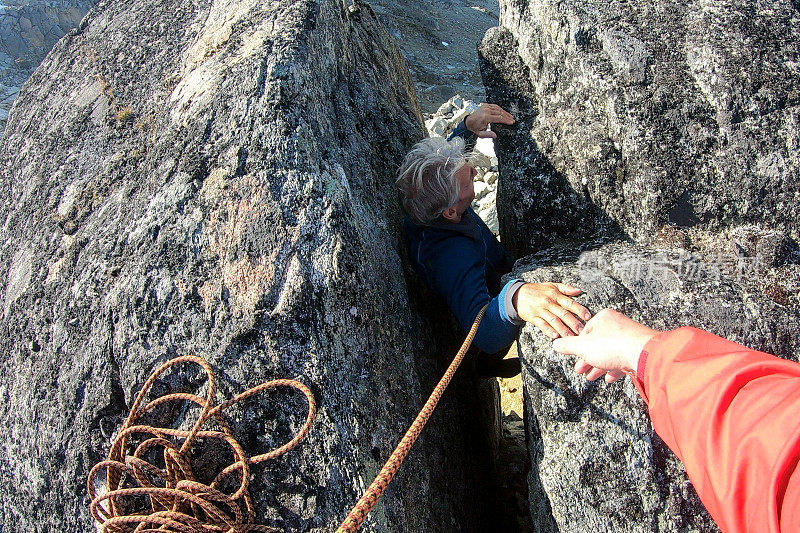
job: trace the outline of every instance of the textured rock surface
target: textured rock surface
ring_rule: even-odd
[[[578,233],[608,224],[607,216],[638,241],[646,242],[663,223],[716,226],[752,222],[789,230],[796,237],[800,231],[799,219],[786,214],[800,198],[798,149],[800,145],[800,15],[796,3],[788,0],[679,2],[595,1],[522,0],[501,2],[500,27],[488,32],[481,46],[487,98],[507,107],[518,117],[518,127],[501,138],[497,148],[504,178],[498,197],[501,233],[514,251],[525,254],[545,242],[549,231]],[[538,232],[524,229],[533,219],[544,225]],[[524,193],[526,200],[513,201]]]
[[[500,26],[488,31],[480,47],[487,99],[504,106],[518,118],[516,127],[496,129],[500,174],[497,203],[500,232],[506,247],[518,257],[546,249],[517,263],[517,273],[532,281],[565,281],[585,289],[584,304],[595,310],[611,306],[660,329],[692,324],[755,348],[793,357],[797,352],[799,273],[796,241],[800,228],[793,214],[800,203],[798,148],[800,144],[800,14],[794,1],[685,2],[501,0]],[[675,458],[654,434],[632,384],[592,385],[571,371],[572,362],[552,353],[549,342],[527,326],[520,339],[531,464],[529,483],[532,521],[541,531],[705,531],[714,528]],[[640,245],[623,244],[625,234]]]
[[[94,4],[96,0],[3,0],[0,4],[0,136],[3,131],[9,110],[20,88],[39,64],[58,39],[77,26],[88,9]]]
[[[483,102],[484,92],[476,50],[476,46],[487,29],[497,24],[499,8],[497,0],[373,0],[367,3],[373,6],[379,17],[396,40],[409,65],[417,89],[421,110],[426,113],[434,113],[441,102],[459,93]]]
[[[629,379],[611,385],[589,382],[572,371],[573,360],[552,352],[550,341],[531,326],[526,326],[518,343],[523,366],[529,449],[532,467],[528,477],[533,521],[540,531],[707,531],[716,530],[686,477],[681,464],[652,430],[644,405]],[[581,254],[577,248],[550,249],[517,262],[515,272],[530,281],[551,281],[571,283],[586,290],[579,300],[594,312],[609,306],[656,328],[667,329],[687,325],[703,328],[747,346],[797,360],[800,319],[795,307],[785,307],[764,296],[754,283],[752,264],[729,253],[709,255],[675,248],[648,249],[617,242]]]
[[[290,531],[328,530],[342,519],[396,444],[453,352],[440,311],[417,308],[418,283],[406,284],[400,253],[399,214],[393,183],[402,155],[424,133],[406,64],[367,5],[351,18],[344,2],[168,1],[100,1],[76,31],[60,41],[21,92],[0,150],[0,272],[4,273],[0,327],[0,521],[3,531],[92,531],[84,485],[87,470],[105,454],[132,398],[152,369],[175,354],[198,353],[216,368],[223,397],[273,377],[299,377],[315,390],[321,407],[314,429],[299,449],[265,467],[256,468],[252,486],[260,521]],[[485,531],[490,450],[470,373],[460,372],[408,460],[365,525],[371,531]],[[304,400],[276,395],[247,405],[235,415],[240,438],[251,454],[283,443],[305,414]],[[198,388],[196,375],[177,375],[158,384],[159,391]]]

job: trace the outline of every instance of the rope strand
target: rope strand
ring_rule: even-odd
[[[87,489],[91,498],[90,511],[105,533],[144,533],[150,531],[173,533],[224,533],[273,532],[279,530],[253,523],[254,515],[253,503],[249,491],[250,466],[280,456],[295,447],[307,434],[316,413],[316,403],[310,390],[300,382],[284,379],[266,382],[247,390],[216,406],[212,403],[216,390],[214,375],[209,364],[197,356],[181,356],[165,363],[150,376],[137,396],[127,418],[112,445],[108,458],[93,467],[87,479]],[[269,452],[249,458],[234,437],[223,415],[228,407],[258,393],[277,387],[290,387],[301,391],[307,398],[309,409],[304,426],[289,442]],[[379,473],[339,527],[336,533],[352,533],[358,529],[386,489],[427,422],[471,344],[486,310],[486,305],[479,312],[460,349],[414,421]],[[189,393],[175,393],[162,396],[139,408],[155,380],[169,368],[184,362],[196,363],[205,371],[209,385],[206,399]],[[193,444],[197,439],[222,441],[229,446],[234,456],[234,462],[219,473],[209,486],[194,479],[190,454]],[[201,407],[201,413],[190,431],[136,424],[140,418],[160,405],[176,401],[193,403]],[[220,491],[221,482],[234,472],[239,472],[240,486],[232,495]],[[150,510],[128,514],[125,503],[143,497],[149,499]],[[142,458],[155,448],[163,448],[164,469],[158,468]],[[149,435],[135,450],[132,455],[126,455],[132,435]],[[96,478],[104,469],[106,473],[106,492],[99,495],[95,491]],[[204,430],[203,426],[212,418],[222,430]],[[140,487],[122,488],[128,477],[137,481]],[[162,485],[155,485],[153,479],[159,479]]]
[[[473,340],[487,307],[486,304],[479,312],[470,330],[461,347],[441,379],[418,415],[379,473],[339,527],[336,533],[353,533],[359,528],[386,489],[416,440],[429,418],[464,357]]]

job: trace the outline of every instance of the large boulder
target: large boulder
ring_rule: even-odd
[[[3,0],[0,4],[0,137],[3,132],[9,111],[21,87],[52,47],[62,36],[76,27],[95,0]]]
[[[679,461],[653,431],[645,406],[629,379],[611,384],[589,381],[572,370],[574,359],[553,352],[550,340],[528,324],[520,336],[519,349],[523,362],[525,409],[531,467],[528,477],[531,512],[538,531],[709,531],[717,529],[700,502]],[[672,247],[649,249],[627,243],[613,243],[594,248],[596,244],[547,250],[518,261],[513,274],[533,282],[551,281],[568,283],[585,289],[579,300],[593,312],[610,306],[637,320],[662,330],[687,325],[702,328],[747,346],[795,360],[800,352],[800,317],[795,306],[788,307],[764,296],[752,281],[758,274],[754,261],[709,251],[689,251]],[[795,296],[800,285],[797,266],[784,273],[794,278]]]
[[[406,283],[393,174],[406,151],[424,132],[406,63],[368,6],[337,1],[167,0],[156,2],[101,0],[75,31],[60,41],[21,91],[0,149],[0,271],[3,275],[0,333],[0,521],[3,531],[93,531],[84,484],[89,469],[107,453],[112,435],[147,376],[166,359],[189,352],[205,356],[218,373],[221,398],[270,378],[295,376],[313,387],[320,410],[308,439],[288,455],[253,470],[252,490],[259,522],[292,531],[328,531],[342,520],[393,449],[452,355],[452,329],[419,301],[419,282]],[[371,531],[485,531],[491,457],[487,430],[476,397],[474,375],[460,372],[421,438],[364,527]],[[235,431],[251,455],[286,441],[305,416],[305,400],[291,393],[258,399],[234,412]],[[157,382],[157,391],[203,389],[195,372],[177,372]]]
[[[586,291],[580,300],[594,311],[611,306],[658,329],[694,325],[757,349],[796,358],[800,272],[796,241],[800,228],[795,212],[800,204],[800,92],[800,13],[794,1],[686,2],[501,0],[500,26],[489,30],[479,48],[488,99],[505,107],[518,118],[515,127],[496,127],[500,177],[497,196],[500,231],[505,246],[520,259],[514,273],[530,281],[572,282]],[[532,519],[540,531],[705,531],[714,528],[675,457],[654,434],[642,402],[628,380],[611,385],[589,383],[572,371],[572,361],[553,353],[548,340],[527,325],[520,338],[531,471],[528,476]]]
[[[500,137],[497,148],[503,180],[498,195],[501,233],[511,249],[521,255],[541,246],[552,232],[581,234],[599,227],[618,226],[639,242],[647,242],[664,223],[718,227],[746,223],[766,224],[799,235],[800,219],[787,215],[800,198],[800,90],[800,12],[795,1],[785,0],[683,2],[591,1],[522,0],[501,2],[500,27],[488,31],[480,49],[488,99],[508,108],[518,119],[518,126]],[[537,230],[519,229],[533,224]]]

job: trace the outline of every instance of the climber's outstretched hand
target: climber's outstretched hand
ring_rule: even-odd
[[[524,283],[513,296],[513,304],[520,318],[535,325],[540,331],[553,338],[578,335],[584,327],[584,323],[591,317],[590,311],[571,298],[581,294],[581,289],[560,283]]]
[[[515,120],[511,114],[498,105],[484,103],[479,106],[478,110],[469,115],[465,121],[466,128],[480,138],[497,138],[496,133],[488,129],[490,123],[497,123],[509,125],[514,124]]]
[[[552,343],[555,351],[562,354],[574,355],[578,357],[574,367],[576,372],[583,374],[590,380],[595,380],[605,375],[605,380],[610,383],[629,373],[636,372],[640,354],[646,343],[659,332],[632,320],[612,309],[604,309],[588,321],[578,336],[558,338]]]

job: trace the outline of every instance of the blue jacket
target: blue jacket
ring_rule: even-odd
[[[478,215],[469,207],[459,223],[448,222],[442,217],[432,225],[418,226],[408,216],[404,214],[404,228],[411,264],[429,288],[444,299],[465,332],[469,331],[475,318],[484,304],[489,304],[473,342],[483,352],[494,354],[506,348],[515,341],[524,322],[520,320],[513,306],[512,297],[523,281],[513,280],[502,286],[501,277],[510,271],[513,265],[501,244]],[[454,130],[448,139],[458,136],[464,137],[467,151],[473,149],[477,139],[466,127],[465,119]]]
[[[465,332],[469,330],[481,307],[488,303],[488,308],[474,339],[474,344],[484,352],[492,354],[505,349],[517,338],[522,321],[517,316],[512,304],[512,296],[522,282],[516,279],[502,286],[501,276],[510,271],[512,264],[503,248],[480,217],[469,207],[459,223],[451,223],[442,218],[432,225],[418,226],[408,216],[404,215],[404,229],[411,263],[428,287],[444,299]]]

